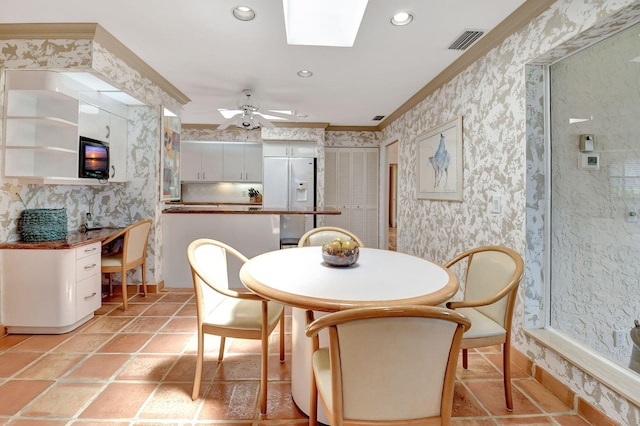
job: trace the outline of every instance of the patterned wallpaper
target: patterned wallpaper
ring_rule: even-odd
[[[543,93],[539,84],[543,75],[539,68],[526,66],[531,63],[546,64],[553,57],[562,57],[562,52],[547,53],[561,45],[560,51],[572,51],[598,35],[589,33],[580,41],[568,41],[592,26],[600,30],[600,37],[616,25],[611,23],[637,13],[638,1],[583,1],[559,0],[525,28],[511,36],[384,130],[382,140],[398,139],[399,149],[398,232],[398,250],[443,262],[469,247],[488,244],[503,244],[513,248],[524,256],[527,263],[526,278],[520,290],[514,318],[514,345],[589,401],[623,424],[640,424],[640,409],[526,335],[523,329],[524,323],[542,325],[544,288],[543,275],[544,242],[542,230],[544,225],[544,158]],[[464,202],[448,202],[416,199],[415,142],[417,136],[456,117],[463,116]],[[490,200],[495,193],[502,197],[502,213],[494,214],[489,211]]]
[[[129,108],[128,127],[129,148],[127,170],[128,182],[95,186],[63,185],[18,185],[19,194],[24,202],[12,200],[9,182],[0,183],[0,241],[18,240],[17,222],[23,208],[67,208],[69,231],[79,230],[85,213],[90,210],[101,226],[124,226],[141,219],[152,218],[154,222],[148,249],[147,278],[152,283],[161,281],[161,218],[162,204],[159,200],[158,190],[159,186],[160,120],[160,105],[164,105],[176,112],[182,111],[180,104],[97,43],[87,40],[0,40],[0,67],[8,69],[48,69],[93,71],[101,74],[117,86],[127,89],[130,93],[151,106]],[[2,73],[1,90],[4,90],[4,73]],[[4,93],[0,94],[0,104],[4,103]],[[135,279],[140,280],[140,272],[136,271]]]

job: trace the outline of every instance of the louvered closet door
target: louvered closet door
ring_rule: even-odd
[[[366,176],[365,180],[366,184],[364,208],[364,215],[366,243],[368,247],[378,247],[379,225],[379,188],[380,184],[379,173],[379,149],[367,149],[365,153],[366,161],[365,171]]]
[[[326,148],[325,153],[325,206],[335,208],[341,211],[341,215],[325,216],[325,225],[332,226],[338,226],[352,231],[364,241],[367,247],[378,247],[378,193],[379,189],[378,148]]]
[[[367,185],[365,171],[365,153],[363,149],[359,149],[351,151],[351,159],[349,171],[351,172],[351,198],[349,208],[347,209],[349,216],[349,230],[364,240],[366,240],[365,211],[365,193]],[[371,244],[365,243],[366,247]]]

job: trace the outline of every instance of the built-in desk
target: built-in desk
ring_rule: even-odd
[[[35,242],[25,242],[21,241],[0,243],[0,257],[2,308],[2,322],[10,334],[61,334],[73,330],[94,316],[94,311],[101,307],[101,243],[120,229],[103,229],[86,233],[80,232],[69,233],[66,239],[53,241]]]

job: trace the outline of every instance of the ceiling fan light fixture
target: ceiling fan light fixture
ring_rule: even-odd
[[[287,44],[292,45],[307,45],[341,47],[353,47],[367,4],[368,0],[321,0],[283,0],[283,5]]]
[[[302,78],[308,78],[312,76],[313,76],[313,72],[308,70],[301,70],[297,72],[297,75]]]
[[[404,11],[394,14],[390,21],[394,26],[403,26],[407,25],[413,21],[414,17],[413,13],[411,12],[405,11]]]
[[[249,21],[254,20],[256,16],[255,12],[249,6],[237,6],[232,9],[232,13],[235,18],[241,21]]]

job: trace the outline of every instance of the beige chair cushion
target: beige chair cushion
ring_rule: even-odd
[[[101,261],[101,265],[104,267],[121,267],[122,265],[122,253],[118,253],[112,255],[102,256]]]
[[[506,335],[506,331],[502,326],[474,308],[460,308],[455,311],[462,313],[471,321],[472,327],[464,333],[464,339],[471,339],[483,337],[489,337]]]
[[[261,309],[262,302],[253,300],[236,299],[228,297],[224,297],[217,306],[207,312],[203,320],[203,323],[239,329],[261,329]],[[270,326],[279,320],[284,306],[275,302],[268,302],[268,316],[267,321]]]

